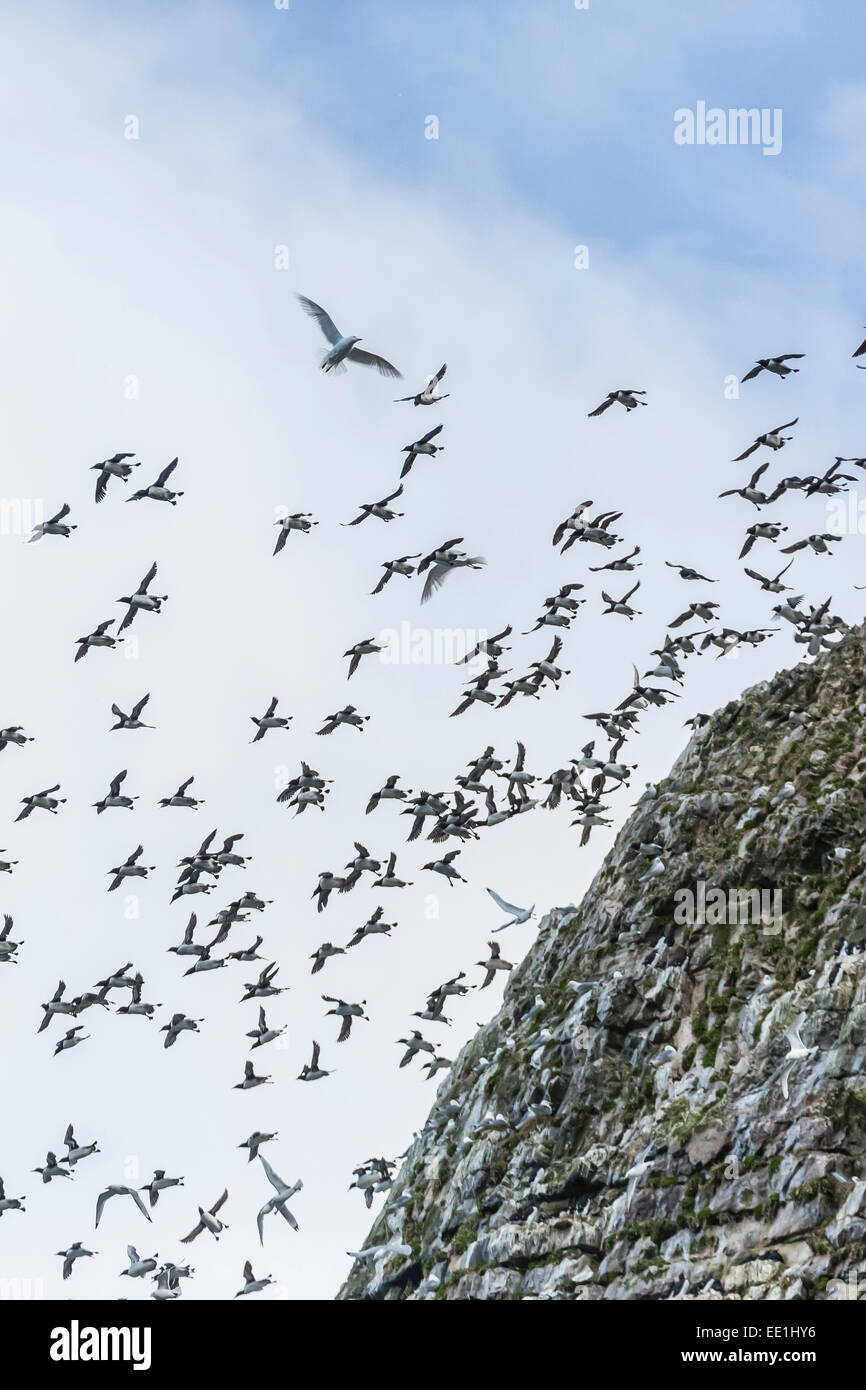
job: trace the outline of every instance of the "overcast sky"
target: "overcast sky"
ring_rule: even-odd
[[[0,882],[0,910],[13,914],[21,963],[0,968],[3,1029],[1,1177],[29,1206],[0,1220],[0,1280],[29,1280],[48,1297],[147,1297],[149,1283],[118,1280],[127,1244],[196,1265],[184,1298],[231,1297],[246,1259],[279,1282],[261,1297],[332,1298],[371,1222],[351,1170],[373,1154],[399,1154],[424,1120],[436,1090],[395,1046],[431,989],[462,968],[474,984],[497,913],[484,887],[538,910],[580,900],[614,832],[580,850],[568,813],[537,812],[483,834],[460,855],[467,884],[452,889],[421,869],[431,845],[404,846],[408,821],[386,804],[365,818],[366,799],[395,771],[409,787],[443,789],[490,742],[504,759],[524,740],[529,768],[544,778],[593,736],[583,714],[619,703],[672,620],[697,593],[662,562],[690,563],[720,581],[708,591],[730,627],[767,626],[772,605],[736,562],[751,507],[716,495],[751,471],[730,462],[757,434],[799,414],[796,436],[768,473],[822,473],[836,455],[866,454],[855,347],[863,335],[864,45],[858,5],[637,3],[375,3],[82,4],[8,16],[0,58],[4,282],[0,419],[4,657],[0,722],[24,725],[36,742],[0,753],[0,847],[20,864]],[[567,581],[586,581],[589,601],[565,639],[561,690],[449,721],[463,674],[444,664],[366,660],[348,687],[343,651],[371,633],[529,629],[545,597]],[[264,915],[232,929],[230,950],[261,933],[289,991],[267,1005],[286,1042],[254,1054],[275,1085],[237,1093],[257,1006],[238,1003],[250,966],[189,979],[168,947],[181,939],[190,903],[169,904],[179,859],[213,830],[242,833],[251,862],[194,903],[205,920],[249,886],[273,902]],[[663,775],[687,738],[682,723],[800,658],[789,628],[735,659],[691,658],[681,701],[642,715],[632,788],[611,798],[619,825],[645,781]],[[643,551],[637,620],[601,616],[600,577],[586,571],[617,553],[579,545],[561,558],[549,543],[556,524],[581,500],[624,511],[616,531]],[[143,972],[157,1021],[86,1012],[86,1044],[53,1058],[62,1021],[35,1032],[60,976],[75,995],[128,960]],[[782,151],[674,143],[674,112],[698,105],[782,110]],[[401,368],[407,389],[358,368],[332,379],[317,371],[324,341],[292,297],[300,290]],[[382,561],[459,535],[488,567],[455,575],[423,610],[417,582],[397,578],[371,598]],[[854,529],[833,558],[797,556],[795,590],[860,621],[863,539]],[[393,848],[412,889],[380,895],[364,882],[318,916],[310,899],[320,868],[342,869],[357,837],[383,858]],[[137,618],[129,645],[73,663],[74,642],[119,608],[155,559],[165,612]],[[270,1193],[262,1170],[235,1147],[255,1128],[280,1131],[265,1151],[279,1173],[306,1186],[293,1202],[301,1233],[271,1219],[260,1251],[254,1214]],[[395,523],[339,526],[396,485],[404,445],[441,419],[445,453],[414,465]],[[156,1166],[187,1180],[160,1200],[152,1227],[121,1197],[92,1230],[96,1195],[107,1183],[145,1183]],[[274,795],[304,757],[333,781],[326,812],[292,817]],[[70,1123],[102,1152],[48,1187],[32,1172]],[[309,974],[309,956],[325,938],[343,945],[381,900],[398,929]],[[442,1050],[451,1057],[502,998],[502,983],[454,1002]],[[798,378],[758,378],[733,399],[725,384],[760,355],[807,352]],[[773,510],[794,538],[828,528],[825,501],[792,493]],[[142,465],[96,508],[89,465],[117,451],[135,451]],[[14,518],[50,514],[67,500],[77,531],[27,547]],[[107,873],[140,843],[155,871],[131,893],[106,893]],[[433,411],[392,403],[447,361],[450,398]],[[177,454],[179,506],[125,502]],[[340,1047],[321,992],[366,1002],[369,1016]],[[271,557],[279,509],[313,512],[321,524]],[[350,700],[371,717],[365,731],[315,738],[324,716]],[[645,388],[648,409],[585,418],[611,388]],[[178,1243],[227,1185],[227,1233]],[[14,825],[20,798],[59,781],[67,804]],[[110,732],[112,700],[126,709],[148,690],[150,731]],[[122,767],[136,806],[97,817],[92,807]],[[158,1028],[175,1009],[206,1021],[166,1052]],[[195,812],[157,807],[192,772],[206,805]],[[63,1284],[56,1252],[77,1239],[99,1252]],[[295,1080],[315,1037],[334,1076],[306,1087]],[[293,725],[248,746],[272,693]],[[545,656],[550,636],[512,637],[511,669]],[[530,925],[501,934],[503,955],[516,962],[533,940]],[[784,561],[763,541],[749,563],[772,575]]]

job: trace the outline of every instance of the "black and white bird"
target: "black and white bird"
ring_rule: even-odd
[[[798,416],[792,420],[774,428],[767,432],[756,437],[752,444],[732,461],[738,462],[742,461],[748,457],[760,447],[765,446],[775,451],[781,449],[793,437],[783,435],[784,430],[792,428],[798,421]]]
[[[129,730],[155,727],[146,724],[140,719],[141,712],[148,702],[150,697],[149,693],[143,696],[132,708],[128,715],[123,712],[116,703],[111,705],[111,712],[118,721],[110,727],[112,731],[120,729]]]
[[[120,624],[118,631],[123,631],[131,625],[140,610],[157,613],[161,613],[161,606],[168,599],[167,595],[158,596],[148,593],[149,586],[157,572],[157,563],[153,562],[134,594],[120,597],[117,602],[127,604],[127,610]]]
[[[622,388],[608,393],[606,399],[597,407],[588,413],[590,418],[599,416],[615,403],[622,405],[628,413],[639,405],[646,405],[647,403],[637,398],[646,394],[646,391],[640,391],[630,388]]]
[[[275,713],[278,702],[278,696],[273,696],[264,715],[260,717],[250,716],[251,720],[257,727],[257,733],[250,742],[256,742],[261,740],[269,729],[287,728],[293,716],[279,716]]]
[[[99,475],[96,482],[95,495],[95,500],[97,504],[104,499],[110,479],[115,476],[126,482],[134,467],[140,466],[139,462],[130,464],[125,461],[134,458],[134,453],[118,453],[110,458],[91,466],[91,471],[98,471]]]
[[[429,569],[424,585],[420,603],[425,604],[442,585],[449,574],[455,569],[463,567],[478,569],[487,564],[486,559],[482,556],[471,556],[454,548],[463,542],[462,536],[445,542],[421,560],[416,568],[418,576]]]
[[[400,378],[401,374],[391,363],[382,357],[357,347],[362,337],[355,335],[343,335],[323,308],[300,293],[297,297],[301,306],[308,315],[315,319],[330,346],[320,365],[325,372],[339,374],[346,371],[347,361],[361,365],[373,367],[384,377]]]
[[[403,484],[401,483],[396,490],[382,499],[371,504],[366,503],[360,504],[359,515],[348,523],[340,523],[344,526],[357,526],[369,517],[374,516],[387,523],[398,517],[402,517],[404,513],[395,511],[390,507],[390,503],[403,494]]]
[[[445,447],[432,442],[443,429],[443,425],[440,423],[416,441],[404,447],[402,451],[407,455],[400,474],[401,480],[409,473],[417,457],[421,455],[433,457]]]
[[[83,658],[92,647],[102,647],[113,648],[119,639],[109,635],[108,630],[117,621],[112,619],[101,622],[90,634],[76,640],[77,650],[74,660],[76,662]]]
[[[211,1208],[206,1210],[198,1207],[198,1221],[189,1234],[181,1239],[181,1243],[190,1243],[206,1230],[218,1240],[221,1232],[229,1227],[216,1216],[227,1200],[228,1192],[227,1187]]]
[[[794,353],[763,359],[757,359],[755,364],[741,379],[742,383],[755,378],[763,371],[775,374],[783,380],[792,373],[797,373],[799,369],[786,366],[789,361],[802,359],[806,354]]]
[[[424,388],[418,393],[402,398],[398,398],[394,403],[412,402],[416,406],[422,406],[433,405],[446,398],[449,393],[440,394],[438,388],[447,370],[447,364],[443,364],[437,373],[429,378]]]
[[[326,1016],[338,1016],[341,1020],[341,1026],[337,1041],[344,1042],[349,1038],[354,1019],[358,1018],[370,1021],[364,1010],[366,999],[359,1002],[350,1002],[331,996],[322,996],[323,1001],[336,1006],[328,1011]]]
[[[35,809],[42,809],[57,815],[59,806],[66,803],[66,798],[57,798],[53,794],[59,790],[61,784],[57,784],[22,799],[23,809],[16,818],[16,822],[28,818]]]
[[[320,1048],[319,1042],[313,1041],[312,1047],[311,1060],[309,1064],[305,1063],[302,1067],[302,1071],[296,1079],[303,1081],[310,1082],[325,1078],[333,1073],[319,1066]]]
[[[256,1279],[251,1263],[248,1259],[244,1264],[243,1271],[244,1286],[233,1297],[248,1296],[260,1292],[266,1287],[274,1282],[273,1277],[270,1275]]]
[[[280,528],[276,541],[273,553],[274,557],[282,551],[292,531],[297,531],[304,534],[310,533],[312,526],[320,524],[312,518],[312,513],[295,513],[277,519],[274,525]]]
[[[46,535],[57,535],[67,538],[71,537],[71,530],[78,529],[76,525],[64,522],[64,518],[70,513],[70,507],[68,503],[64,503],[60,510],[46,521],[37,523],[34,527],[27,543],[31,544],[40,540]]]
[[[154,483],[132,494],[126,501],[135,501],[149,499],[168,503],[175,507],[178,498],[184,495],[182,491],[173,491],[165,485],[177,466],[179,458],[175,457],[159,474]]]
[[[401,556],[396,559],[384,562],[382,566],[384,573],[371,593],[373,595],[380,593],[395,573],[410,578],[415,575],[415,567],[410,561],[420,558],[421,552],[414,554]]]

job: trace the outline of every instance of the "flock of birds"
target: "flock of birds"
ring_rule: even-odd
[[[672,616],[642,675],[634,666],[632,684],[614,708],[584,715],[597,732],[563,767],[532,772],[524,743],[518,741],[512,757],[499,757],[491,742],[444,788],[411,790],[395,772],[369,794],[365,815],[377,815],[390,802],[394,834],[404,816],[408,846],[423,837],[432,849],[417,870],[449,885],[466,884],[461,855],[482,833],[517,816],[566,804],[584,846],[594,830],[612,825],[610,798],[629,783],[636,766],[623,753],[648,706],[666,706],[680,697],[686,659],[715,647],[719,658],[742,645],[757,646],[779,630],[778,625],[742,631],[719,623],[720,604],[706,596],[717,580],[684,563],[665,561],[687,588],[682,610]],[[519,698],[540,699],[572,675],[561,663],[566,633],[588,600],[588,574],[601,574],[602,614],[630,622],[636,617],[641,547],[616,531],[624,512],[584,499],[554,527],[551,543],[562,553],[621,551],[543,599],[531,628],[517,632],[511,623],[481,640],[456,663],[482,667],[466,684],[450,717],[464,716],[478,703],[501,709]],[[846,624],[830,611],[830,598],[813,605],[783,581],[801,549],[825,555],[841,536],[815,531],[778,548],[789,527],[763,515],[785,493],[833,497],[858,475],[841,471],[847,465],[866,471],[866,458],[838,457],[821,476],[787,476],[761,484],[772,458],[763,460],[744,483],[719,494],[747,502],[760,518],[746,528],[740,558],[775,545],[789,560],[771,576],[747,567],[745,574],[779,602],[771,609],[812,656],[832,646]],[[178,942],[170,947],[189,976],[253,965],[238,1002],[257,1006],[257,1022],[245,1033],[251,1043],[236,1090],[253,1090],[273,1081],[258,1060],[286,1029],[268,1019],[272,1004],[285,990],[260,934],[234,951],[225,947],[233,929],[265,913],[271,902],[247,889],[201,923],[193,910]],[[86,1043],[90,1036],[78,1019],[90,1009],[153,1020],[163,1004],[146,1000],[144,976],[130,961],[70,995],[63,979],[43,1006],[39,1034],[71,1021],[53,1045],[56,1057]],[[448,1023],[447,1001],[486,987],[514,967],[491,938],[474,987],[463,969],[431,990],[399,1043],[401,1069],[419,1057],[428,1080],[453,1065],[427,1033]],[[411,886],[398,867],[398,850],[376,855],[359,838],[342,869],[322,868],[311,894],[320,915],[335,894],[346,895],[362,884],[379,893]],[[180,859],[172,901],[207,895],[222,887],[223,875],[252,862],[239,848],[245,836],[212,831]],[[455,536],[434,548],[384,561],[374,596],[396,577],[424,578],[419,601],[426,604],[455,570],[477,570],[486,560],[459,549],[464,538]],[[154,561],[134,590],[118,598],[124,615],[102,621],[76,642],[75,663],[97,648],[113,649],[140,614],[158,617],[169,598],[150,591],[158,571]],[[389,361],[358,346],[360,337],[342,334],[322,306],[298,296],[329,344],[321,366],[326,373],[343,373],[349,364],[372,367],[388,378],[401,376]],[[304,1184],[281,1179],[260,1150],[279,1135],[255,1129],[239,1146],[258,1162],[271,1191],[256,1216],[260,1244],[266,1217],[276,1212],[295,1231],[299,1227],[289,1204]],[[387,524],[404,514],[393,509],[417,460],[437,457],[442,422],[407,445],[397,488],[378,501],[362,503],[348,527],[373,519]],[[147,1222],[164,1191],[183,1186],[184,1179],[159,1168],[143,1188],[111,1184],[95,1197],[94,1230],[111,1198],[126,1197]],[[176,1299],[191,1266],[141,1256],[130,1244],[124,1277],[153,1280],[156,1300]],[[313,807],[324,813],[331,780],[305,760],[276,796],[298,816]],[[343,946],[324,939],[310,957],[314,976],[332,959],[396,928],[379,902]],[[72,1178],[78,1166],[99,1151],[97,1141],[79,1145],[71,1123],[64,1136],[65,1157],[50,1149],[38,1172],[44,1184]],[[376,1156],[355,1167],[351,1187],[360,1191],[367,1206],[391,1185],[397,1160]],[[336,1044],[348,1043],[357,1022],[370,1022],[365,1001],[323,994],[324,1017],[337,1020]],[[141,466],[132,453],[119,452],[95,465],[97,505]],[[184,493],[171,488],[178,458],[126,499],[177,506]],[[24,795],[17,820],[64,813],[58,784]],[[97,815],[135,809],[125,767],[116,774],[95,807]],[[206,1233],[219,1239],[228,1190],[209,1207],[198,1206],[196,1223],[180,1242],[188,1245]],[[123,862],[108,869],[110,892],[153,871],[139,843]],[[777,455],[792,438],[796,417],[757,436],[734,462],[743,462],[759,449]],[[250,716],[256,743],[291,726],[275,694],[261,713]],[[549,650],[506,670],[507,639],[541,631]],[[349,704],[326,716],[316,734],[329,737],[344,725],[363,733],[370,717]],[[34,529],[29,542],[70,537],[75,529],[68,503]],[[150,696],[147,692],[126,712],[113,702],[111,731],[151,729],[143,718]],[[595,419],[617,404],[629,413],[647,405],[644,391],[619,387],[588,414]],[[293,532],[309,535],[318,521],[300,512],[279,518],[274,556],[283,551]],[[742,382],[767,374],[786,380],[803,353],[759,359]],[[521,908],[487,888],[491,900],[507,919],[490,929],[491,935],[533,919],[535,907]],[[166,1049],[204,1020],[175,1009],[160,1026]],[[439,391],[447,370],[444,364],[421,390],[398,401],[431,408],[449,398]],[[158,802],[162,809],[198,810],[191,776]],[[16,965],[22,945],[7,914],[0,936],[0,964]],[[296,1079],[314,1083],[329,1078],[316,1040]],[[364,659],[384,650],[372,636],[345,651],[350,679]],[[664,844],[641,846],[648,860],[642,882],[664,873]],[[59,1253],[65,1280],[78,1259],[97,1254],[78,1241]],[[0,728],[0,751],[34,741],[18,724]],[[272,1276],[257,1279],[248,1260],[237,1296],[254,1294],[273,1282]],[[24,1197],[7,1197],[0,1177],[0,1216],[24,1209]],[[377,1259],[408,1248],[389,1245],[351,1253],[354,1258]],[[699,713],[686,723],[698,730],[710,717]],[[12,872],[18,860],[0,858],[0,872]]]

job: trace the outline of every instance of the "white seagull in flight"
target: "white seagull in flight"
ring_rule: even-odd
[[[331,347],[321,362],[322,369],[326,372],[340,373],[346,371],[346,359],[362,365],[375,367],[384,377],[401,378],[402,374],[389,362],[384,358],[361,349],[356,346],[362,339],[358,336],[344,336],[324,309],[309,298],[299,294],[297,298],[305,312],[316,320]]]

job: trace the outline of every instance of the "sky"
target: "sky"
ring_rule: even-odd
[[[396,1046],[432,988],[462,969],[475,986],[498,913],[484,887],[539,913],[580,899],[645,781],[664,775],[687,739],[683,723],[801,658],[789,629],[732,658],[691,657],[681,700],[641,716],[632,786],[610,798],[616,825],[581,850],[567,811],[538,811],[480,834],[457,861],[468,882],[451,888],[423,869],[430,845],[404,845],[407,823],[392,806],[364,816],[367,798],[394,771],[408,787],[443,789],[489,742],[510,759],[519,738],[540,777],[568,762],[594,733],[584,714],[618,704],[695,591],[663,562],[689,563],[710,576],[727,626],[771,626],[771,605],[736,560],[752,508],[718,492],[745,482],[751,467],[729,462],[758,434],[798,414],[795,437],[767,474],[822,473],[835,456],[866,453],[854,350],[862,338],[864,40],[855,5],[638,3],[332,4],[49,4],[6,17],[0,63],[4,278],[0,426],[5,657],[0,721],[23,725],[36,741],[0,752],[0,847],[18,865],[0,880],[0,909],[13,915],[20,963],[0,967],[5,1066],[0,1071],[0,1177],[28,1209],[0,1217],[0,1286],[4,1297],[147,1298],[149,1283],[119,1279],[127,1245],[196,1266],[183,1298],[231,1298],[246,1258],[276,1281],[260,1299],[332,1299],[371,1223],[351,1170],[373,1154],[399,1155],[424,1122],[436,1090]],[[268,1002],[268,1018],[287,1032],[255,1057],[274,1084],[237,1092],[257,1007],[237,1002],[252,972],[242,964],[189,980],[168,947],[181,939],[190,905],[170,902],[177,866],[211,830],[244,834],[245,869],[228,869],[198,909],[201,921],[251,886],[271,904],[232,931],[230,950],[261,934],[287,991]],[[568,581],[586,583],[587,602],[564,641],[561,689],[449,720],[464,686],[450,664],[412,660],[412,635],[515,630],[505,665],[521,670],[548,651],[545,633],[526,636],[546,596]],[[87,1011],[84,1045],[54,1058],[61,1022],[35,1033],[59,977],[77,994],[128,960],[143,973],[156,1021]],[[797,555],[791,582],[853,623],[863,618],[862,481],[835,556]],[[674,143],[674,113],[698,106],[781,111],[782,149]],[[293,296],[304,292],[401,369],[406,387],[357,368],[331,379],[317,369],[325,344]],[[383,561],[459,536],[487,567],[457,574],[421,609],[418,582],[397,578],[372,598]],[[380,895],[365,882],[317,915],[311,896],[320,869],[341,870],[358,838],[384,859],[392,848],[411,888]],[[163,614],[139,616],[125,645],[73,663],[75,641],[111,615],[156,559]],[[261,1250],[254,1216],[271,1189],[238,1145],[256,1128],[280,1134],[264,1151],[282,1177],[305,1182],[293,1205],[300,1232],[270,1221]],[[576,545],[563,557],[549,544],[556,524],[584,499],[622,511],[616,552]],[[586,570],[640,544],[639,618],[601,617],[600,579]],[[404,445],[442,420],[444,453],[416,462],[393,524],[340,525],[396,486]],[[161,1199],[149,1226],[126,1198],[113,1198],[94,1233],[95,1196],[109,1183],[145,1184],[156,1166],[186,1181]],[[274,796],[304,757],[332,782],[326,810],[295,818]],[[501,1001],[502,981],[454,1001],[441,1050],[451,1058]],[[398,928],[309,974],[310,956],[324,939],[343,944],[381,901]],[[32,1173],[69,1124],[101,1151],[49,1186]],[[790,493],[773,511],[795,538],[828,528],[825,500]],[[347,687],[344,651],[361,637],[407,631],[397,662],[368,657]],[[142,465],[95,507],[91,464],[133,450]],[[805,351],[799,376],[735,384],[758,355]],[[153,871],[130,892],[106,893],[108,871],[141,843]],[[125,499],[177,455],[177,507]],[[339,1047],[322,993],[365,1002],[368,1016]],[[449,398],[431,411],[395,403],[446,361]],[[321,524],[272,557],[275,516],[309,510]],[[77,531],[25,546],[29,525],[67,501]],[[350,701],[371,718],[363,731],[315,737],[325,715]],[[586,417],[610,389],[646,389],[647,409]],[[112,701],[126,709],[147,691],[149,731],[110,732]],[[21,798],[59,781],[65,805],[15,824]],[[178,1243],[227,1186],[226,1232]],[[252,722],[276,693],[292,725],[251,746]],[[123,767],[136,806],[98,816],[92,806]],[[205,1021],[166,1052],[158,1028],[177,1009]],[[191,772],[204,805],[194,812],[157,806]],[[315,1037],[332,1076],[309,1086],[295,1081]],[[78,1239],[97,1252],[62,1283],[57,1252]],[[532,924],[501,933],[503,955],[516,963],[532,943]],[[761,541],[748,562],[772,575],[784,561]]]

